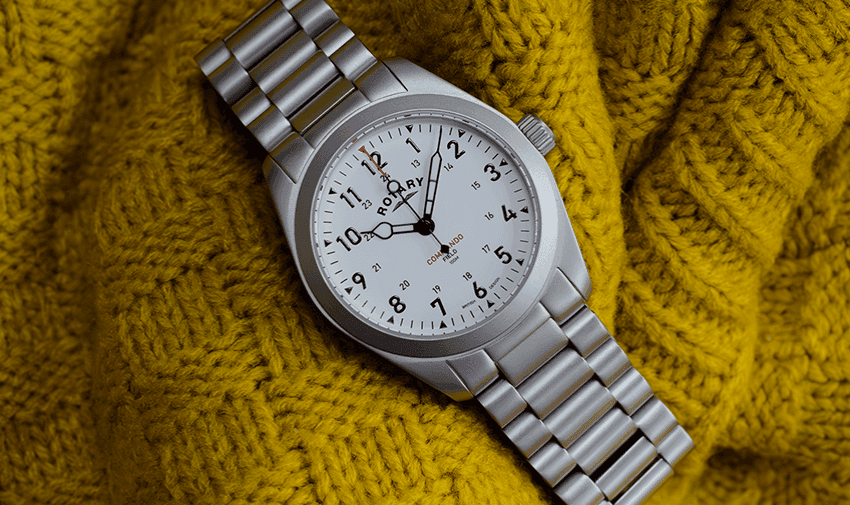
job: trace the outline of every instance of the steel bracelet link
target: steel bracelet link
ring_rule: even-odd
[[[200,68],[237,116],[293,180],[301,176],[290,167],[300,166],[293,158],[302,159],[341,116],[376,99],[406,90],[401,84],[340,20],[324,0],[273,0],[225,38],[212,43],[195,57]]]
[[[491,356],[500,372],[498,377],[477,393],[476,397],[538,473],[567,505],[637,505],[650,495],[672,472],[672,468],[693,446],[693,442],[667,407],[655,397],[648,383],[635,368],[595,314],[584,303],[560,302],[556,310],[535,329],[515,341],[513,349]],[[543,299],[554,299],[553,290],[561,299],[574,300],[578,294],[559,270]],[[555,324],[556,317],[566,319],[560,326]],[[571,307],[566,318],[562,315],[566,306]]]

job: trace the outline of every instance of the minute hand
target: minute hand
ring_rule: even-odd
[[[441,125],[438,136],[438,143],[436,152],[432,156],[430,162],[428,181],[426,187],[426,198],[422,218],[424,220],[432,220],[432,216],[437,187],[441,169],[442,159],[440,152],[441,145],[442,127]]]

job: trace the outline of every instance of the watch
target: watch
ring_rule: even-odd
[[[340,331],[456,400],[476,399],[566,505],[639,504],[671,474],[673,467],[694,445],[587,304],[591,283],[565,208],[544,155],[555,146],[552,131],[538,118],[529,114],[516,123],[459,89],[401,57],[378,61],[323,0],[273,0],[221,41],[213,42],[196,56],[197,63],[222,98],[268,153],[263,169],[295,263],[308,292],[320,310]]]

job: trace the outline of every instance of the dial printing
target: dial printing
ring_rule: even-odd
[[[312,225],[315,253],[329,287],[353,312],[381,330],[412,336],[442,336],[473,327],[499,311],[519,289],[536,253],[537,233],[536,206],[522,169],[503,145],[472,124],[446,114],[422,113],[390,118],[355,135],[330,163],[317,190]]]

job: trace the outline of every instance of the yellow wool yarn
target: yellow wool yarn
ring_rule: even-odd
[[[6,0],[0,14],[0,504],[107,504],[226,503],[347,504],[554,504],[554,498],[479,407],[454,403],[342,337],[312,306],[297,276],[259,167],[263,150],[223,113],[191,57],[209,42],[232,30],[263,1]],[[650,502],[660,504],[850,504],[850,38],[850,5],[841,1],[577,0],[330,0],[343,19],[378,56],[404,55],[517,119],[527,112],[538,114],[554,129],[559,145],[548,157],[595,283],[591,302],[659,396],[672,408],[698,445]]]

